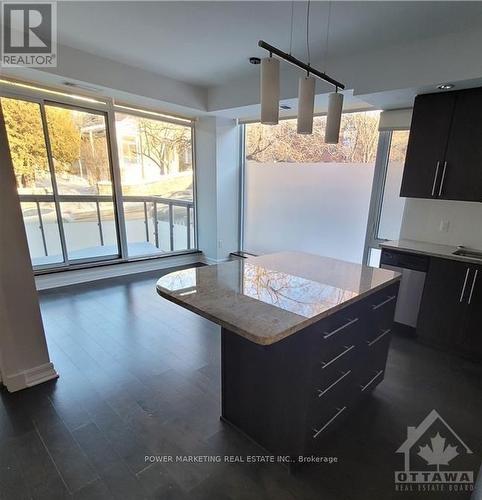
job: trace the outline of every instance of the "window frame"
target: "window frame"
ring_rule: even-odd
[[[157,110],[141,109],[125,103],[116,103],[114,99],[81,91],[75,93],[70,93],[64,89],[54,87],[50,88],[39,84],[2,77],[0,81],[0,97],[15,99],[38,104],[41,117],[53,192],[48,195],[33,195],[42,198],[40,202],[54,203],[56,207],[57,223],[64,262],[32,267],[35,275],[39,275],[70,270],[83,269],[114,264],[149,260],[199,252],[198,248],[197,205],[197,176],[195,146],[195,132],[194,121],[190,118],[178,117],[163,113]],[[194,237],[189,249],[142,256],[129,257],[124,212],[124,197],[122,191],[115,118],[116,112],[169,122],[189,127],[191,131],[192,165],[193,175],[193,213]],[[81,259],[69,260],[59,206],[60,201],[69,201],[69,195],[59,195],[56,187],[55,176],[52,163],[45,108],[48,104],[98,114],[105,116],[106,136],[112,181],[112,197],[117,233],[118,255],[111,255]],[[31,195],[20,195],[20,201],[24,198]]]
[[[367,227],[362,264],[369,265],[370,253],[371,249],[381,249],[380,244],[388,240],[384,238],[379,238],[378,236],[382,214],[384,197],[390,157],[391,142],[394,132],[400,130],[410,130],[410,127],[406,127],[380,131],[376,155],[374,176],[371,195]]]

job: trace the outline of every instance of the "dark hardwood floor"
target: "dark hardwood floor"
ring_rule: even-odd
[[[151,463],[144,457],[153,455],[238,456],[264,455],[264,451],[220,421],[220,328],[159,297],[155,291],[155,283],[161,272],[155,272],[64,288],[40,294],[41,306],[51,356],[60,375],[60,380],[14,394],[0,390],[0,498],[18,500],[30,498],[121,499],[155,498],[162,499],[320,499],[324,500],[438,498],[470,498],[470,493],[395,493],[393,483],[394,471],[402,468],[403,457],[394,453],[405,439],[408,425],[417,426],[432,409],[438,410],[474,452],[474,469],[479,466],[482,449],[482,367],[418,344],[412,339],[394,338],[384,381],[343,428],[326,439],[326,455],[338,456],[338,463],[304,467],[292,475],[279,464],[222,463]]]

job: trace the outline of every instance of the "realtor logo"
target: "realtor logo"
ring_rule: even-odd
[[[2,34],[1,67],[52,67],[57,65],[57,39],[56,4],[51,2],[32,2],[28,3],[2,2]]]
[[[460,470],[460,465],[467,462],[461,459],[473,454],[470,449],[436,410],[432,410],[417,428],[409,426],[407,430],[407,438],[396,452],[404,455],[404,471],[395,471],[395,486],[397,491],[469,491],[473,490],[474,475],[472,470]]]

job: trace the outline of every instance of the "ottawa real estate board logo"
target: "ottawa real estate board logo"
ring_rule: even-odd
[[[407,427],[407,440],[395,452],[404,455],[404,470],[395,471],[395,491],[419,491],[432,492],[439,491],[463,492],[472,491],[474,486],[474,470],[465,470],[472,467],[474,456],[470,449],[436,410],[432,410],[418,427]]]
[[[31,2],[23,3],[6,1],[1,4],[2,21],[1,67],[52,67],[57,66],[57,21],[56,2]]]

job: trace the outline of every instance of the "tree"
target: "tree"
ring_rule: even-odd
[[[154,162],[159,168],[162,175],[170,173],[174,163],[182,164],[181,160],[191,149],[191,137],[189,128],[161,121],[141,118],[138,122],[138,130],[141,141],[141,151],[144,156]]]
[[[1,103],[5,121],[11,157],[18,183],[23,187],[25,187],[34,181],[39,176],[45,176],[48,172],[48,164],[45,144],[39,108],[38,104],[14,99],[5,98],[1,98]]]
[[[56,171],[70,171],[74,162],[79,159],[81,138],[80,129],[80,124],[75,122],[72,110],[64,108],[51,106],[46,106],[46,113],[50,142],[52,150],[52,156],[55,162]]]
[[[10,151],[18,184],[23,187],[30,185],[37,179],[48,175],[49,169],[45,140],[39,105],[35,103],[16,99],[1,98],[1,103],[5,119]],[[79,157],[80,139],[80,132],[73,119],[69,110],[50,106],[46,106],[46,112],[50,142],[52,149],[52,155],[56,163],[56,171],[62,171],[69,170],[75,160]]]
[[[261,162],[290,162],[303,163],[310,162],[314,163],[325,162],[369,163],[375,160],[378,137],[379,112],[365,112],[361,113],[345,113],[342,118],[339,144],[325,144],[324,139],[326,124],[326,117],[314,117],[313,135],[298,135],[296,129],[296,120],[283,120],[276,126],[269,126],[256,123],[247,126],[246,150],[246,159]]]

